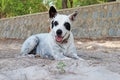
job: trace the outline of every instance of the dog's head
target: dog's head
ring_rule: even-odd
[[[51,20],[51,23],[50,27],[51,31],[53,34],[56,41],[61,43],[62,42],[69,38],[71,30],[72,24],[70,24],[74,21],[77,14],[77,12],[75,12],[69,15],[66,15],[58,14],[56,10],[53,6],[51,6],[49,12],[49,16]]]

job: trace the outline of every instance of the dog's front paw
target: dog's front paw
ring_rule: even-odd
[[[64,57],[66,58],[61,58],[64,60],[70,60],[72,58]]]
[[[77,57],[78,60],[83,61],[85,60],[79,57],[78,59]]]
[[[72,58],[67,57],[63,56],[65,57],[58,57],[54,59],[56,60],[70,60]]]
[[[80,56],[76,56],[72,58],[74,58],[74,59],[83,61],[85,60],[79,57]]]

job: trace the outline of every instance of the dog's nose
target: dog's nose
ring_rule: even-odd
[[[62,30],[60,29],[59,28],[56,32],[56,33],[59,37],[62,33]]]

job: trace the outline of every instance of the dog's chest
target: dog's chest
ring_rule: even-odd
[[[40,52],[42,52],[44,54],[48,54],[57,53],[55,52],[66,54],[64,53],[68,52],[68,49],[70,45],[69,40],[65,43],[59,43],[55,42],[55,41],[51,35],[47,34],[48,35],[40,36],[39,35],[40,42],[38,47],[41,47],[39,48]]]
[[[69,47],[67,43],[65,44],[56,44],[58,45],[54,47],[56,48],[52,48],[55,49],[56,52],[63,53],[64,54],[68,52],[68,49]]]

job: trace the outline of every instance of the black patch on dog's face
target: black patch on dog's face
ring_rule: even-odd
[[[65,21],[64,25],[67,30],[70,31],[71,28],[70,23],[66,22]]]
[[[52,29],[54,26],[54,21],[52,21],[52,24],[51,22],[52,25]]]
[[[56,21],[52,21],[52,29],[53,27],[58,25],[58,22]]]

